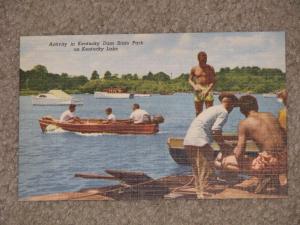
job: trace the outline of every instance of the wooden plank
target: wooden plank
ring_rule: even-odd
[[[151,180],[149,181],[129,186],[120,188],[113,190],[105,192],[105,196],[107,196],[116,200],[127,200],[148,199],[152,199],[163,198],[163,196],[170,192],[170,189],[157,180]]]
[[[20,200],[23,201],[54,201],[73,200],[113,200],[113,199],[103,195],[93,193],[89,193],[71,192],[65,192],[63,193],[59,193],[44,195],[40,195],[24,198]]]
[[[148,181],[153,180],[151,177],[146,174],[142,172],[135,172],[119,170],[114,170],[108,169],[110,170],[105,170],[105,172],[111,175],[117,179],[129,185],[132,185],[145,182]]]
[[[74,176],[74,177],[78,177],[86,179],[102,179],[117,180],[117,178],[113,176],[110,176],[98,174],[82,173],[76,173]]]

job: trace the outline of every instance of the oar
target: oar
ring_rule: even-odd
[[[77,173],[74,176],[74,177],[78,177],[86,179],[105,179],[112,180],[116,180],[118,179],[112,176],[97,174],[93,174],[81,173]]]

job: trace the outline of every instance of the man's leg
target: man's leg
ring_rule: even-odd
[[[202,101],[196,101],[194,102],[195,106],[196,116],[198,116],[203,110],[203,106],[204,102]]]
[[[210,146],[208,145],[204,147],[189,146],[185,146],[186,152],[189,160],[192,166],[194,178],[195,178],[195,184],[197,196],[197,198],[203,198],[204,196],[204,189],[207,184],[207,181],[211,173],[211,168],[210,164],[211,164],[204,155],[207,155],[211,159],[210,154],[213,154],[213,152],[209,153],[205,153],[210,150],[211,150]]]

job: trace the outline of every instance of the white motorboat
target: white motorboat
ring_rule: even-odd
[[[82,105],[83,103],[81,100],[74,98],[61,90],[50,90],[50,91],[46,93],[42,93],[36,96],[32,96],[32,104],[35,105],[42,105],[46,106],[51,105],[55,106],[56,105],[67,105],[71,104]]]
[[[140,94],[138,93],[133,95],[136,97],[149,97],[152,95],[150,94]]]
[[[115,99],[126,99],[133,98],[134,96],[134,94],[126,93],[118,93],[102,92],[94,92],[94,97],[97,98],[102,98],[106,99],[104,98]]]
[[[276,94],[272,93],[264,93],[263,96],[265,98],[275,98],[278,96]]]

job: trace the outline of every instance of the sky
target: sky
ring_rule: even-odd
[[[23,36],[20,40],[20,68],[23,70],[30,70],[36,65],[40,64],[46,66],[49,72],[58,74],[65,73],[72,75],[85,75],[90,77],[92,72],[96,69],[101,76],[107,71],[118,74],[136,73],[140,76],[145,75],[149,72],[156,73],[162,71],[172,76],[172,78],[176,77],[183,73],[189,73],[192,67],[198,64],[197,55],[199,51],[204,51],[208,54],[208,59],[207,63],[213,66],[216,72],[223,67],[228,67],[257,66],[263,68],[277,68],[286,71],[285,56],[285,32],[224,32],[222,33],[174,33],[152,34],[122,34],[100,35],[70,35],[48,36]],[[101,47],[107,48],[103,44],[103,42],[114,42],[118,51],[74,51],[74,47],[77,47],[78,42],[99,42]],[[67,47],[55,46],[49,46],[50,42],[55,43],[67,43]],[[116,45],[117,41],[124,41],[129,42],[129,45]],[[132,45],[132,41],[143,42],[143,45]],[[75,46],[70,46],[71,41],[75,43]],[[85,46],[88,47],[98,47],[96,46]]]

